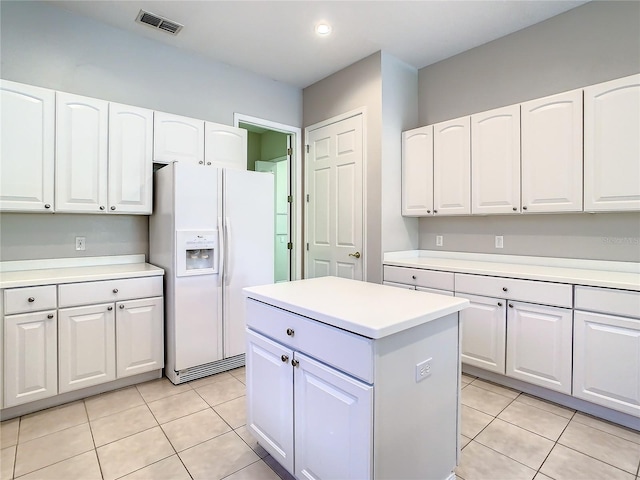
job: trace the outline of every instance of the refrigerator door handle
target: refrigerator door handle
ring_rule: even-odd
[[[224,227],[222,217],[218,217],[218,224],[219,250],[218,254],[219,262],[219,272],[218,277],[221,282],[225,281],[224,280],[225,268],[225,257],[226,247]]]
[[[228,241],[230,229],[230,224],[229,217],[225,217],[224,235],[225,237],[224,241],[225,245],[224,255],[226,256],[225,263],[226,266],[223,279],[225,282],[225,284],[228,284],[228,273],[230,270],[230,257],[229,252],[230,246]]]

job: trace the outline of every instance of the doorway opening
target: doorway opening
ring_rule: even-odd
[[[274,233],[274,282],[284,282],[302,278],[302,226],[301,177],[300,156],[301,132],[299,128],[280,124],[266,120],[239,114],[234,114],[235,126],[247,130],[248,147],[247,152],[247,170],[269,172],[274,175]]]

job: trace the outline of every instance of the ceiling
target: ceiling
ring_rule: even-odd
[[[93,18],[124,30],[204,56],[215,61],[233,65],[297,87],[303,88],[381,49],[418,69],[539,22],[586,3],[572,0],[494,0],[350,1],[279,1],[267,0],[257,1],[127,0],[71,1],[66,0],[47,2],[81,15]],[[134,21],[141,8],[184,25],[176,37]],[[333,32],[329,37],[320,37],[314,33],[314,27],[320,20],[332,24]]]

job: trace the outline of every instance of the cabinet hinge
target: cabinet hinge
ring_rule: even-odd
[[[310,146],[308,145],[306,145],[306,153],[309,153],[310,149]]]
[[[306,250],[309,251],[309,244],[307,241],[306,246]]]
[[[292,242],[288,242],[287,247],[288,250],[292,250],[293,248],[293,244]]]
[[[290,156],[293,154],[292,148],[287,148],[287,155]]]
[[[287,200],[288,203],[293,203],[293,197],[292,195],[288,195]]]
[[[310,201],[310,197],[309,194],[306,194],[306,201],[308,202]]]

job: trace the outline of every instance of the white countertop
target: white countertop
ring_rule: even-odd
[[[68,283],[143,277],[164,275],[163,269],[144,262],[144,255],[128,255],[126,256],[102,257],[87,257],[80,259],[57,259],[33,260],[18,262],[2,262],[0,274],[0,288],[9,288]],[[38,264],[48,268],[37,268]]]
[[[470,303],[465,299],[414,291],[335,277],[323,277],[254,287],[243,288],[245,296],[372,339],[379,339],[459,311],[467,307]]]
[[[394,252],[385,253],[383,263],[389,265],[454,272],[543,281],[640,291],[640,264],[633,262],[614,262],[544,257],[533,257],[452,252],[440,252],[425,250],[418,251]]]

